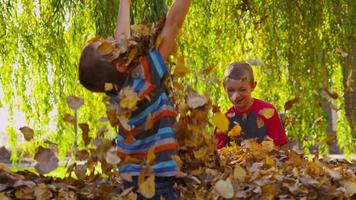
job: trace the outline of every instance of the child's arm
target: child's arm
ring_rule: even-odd
[[[179,30],[183,24],[185,17],[188,12],[190,4],[191,4],[191,0],[176,0],[169,11],[167,15],[167,17],[164,26],[160,35],[162,41],[158,49],[164,60],[170,55],[174,47],[176,41],[175,40],[179,32]]]
[[[118,13],[116,26],[115,35],[115,40],[117,40],[119,39],[121,35],[125,35],[126,39],[130,37],[130,10],[131,0],[120,0],[120,4]]]
[[[268,120],[267,121],[268,136],[272,138],[275,144],[275,145],[282,146],[288,143],[288,140],[284,129],[279,116],[277,110],[275,110],[275,114]]]

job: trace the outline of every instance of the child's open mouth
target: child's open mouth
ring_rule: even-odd
[[[244,99],[242,98],[243,99],[235,100],[235,104],[241,104]]]

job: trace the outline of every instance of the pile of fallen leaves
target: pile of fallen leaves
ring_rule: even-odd
[[[274,146],[272,141],[267,139],[260,144],[253,140],[243,141],[241,147],[233,144],[217,151],[208,129],[215,127],[232,138],[240,136],[241,127],[237,124],[228,132],[229,121],[216,105],[212,104],[208,93],[199,94],[184,83],[181,78],[192,71],[185,65],[183,56],[177,56],[177,60],[173,64],[172,73],[165,78],[165,85],[178,115],[175,127],[179,148],[178,155],[173,157],[181,171],[178,173],[177,186],[181,192],[181,199],[231,199],[319,199],[323,198],[332,199],[336,198],[345,199],[356,198],[355,165],[343,160],[328,160],[319,156],[305,157],[299,147],[287,148],[278,148]],[[154,181],[155,177],[150,167],[155,161],[154,149],[150,148],[145,159],[140,160],[127,156],[121,160],[117,155],[114,141],[107,140],[105,135],[109,130],[106,126],[99,129],[95,138],[89,137],[90,128],[87,123],[78,123],[76,115],[64,114],[64,120],[74,126],[76,131],[78,124],[81,131],[81,137],[86,148],[80,150],[76,148],[75,155],[77,161],[67,166],[66,178],[62,179],[44,176],[49,172],[57,168],[59,161],[56,154],[50,146],[38,148],[34,157],[37,174],[27,171],[12,173],[6,165],[0,163],[0,199],[132,199],[136,199],[137,195],[131,187],[123,191],[121,188],[123,180],[131,181],[133,177],[117,176],[117,167],[129,163],[136,163],[147,166],[140,174],[138,184],[138,193],[147,198],[152,197],[155,193]],[[112,61],[123,55],[126,65],[131,65],[141,54],[138,50],[143,46],[148,49],[158,46],[161,40],[155,35],[161,26],[157,29],[149,28],[143,24],[132,26],[135,40],[122,38],[117,43],[99,38],[95,38],[90,42],[101,41],[98,51]],[[128,130],[133,129],[127,122],[139,102],[144,99],[130,87],[122,88],[116,99],[103,98],[107,110],[107,116],[100,121],[109,121],[114,128],[120,125]],[[75,114],[84,103],[83,99],[73,96],[69,96],[66,101]],[[217,83],[216,79],[208,77],[215,67],[211,66],[199,72],[193,72],[209,83]],[[34,138],[34,130],[23,126],[20,130],[28,142]],[[148,130],[152,129],[154,116],[149,114],[143,129]],[[132,136],[126,139],[125,143],[131,143],[136,139]],[[107,91],[112,90],[116,86],[106,85]],[[267,118],[271,114],[267,109],[263,114]],[[149,101],[149,97],[143,97]]]

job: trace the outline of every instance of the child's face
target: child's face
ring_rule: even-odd
[[[224,84],[225,88],[230,100],[238,111],[243,111],[247,109],[251,106],[253,102],[252,93],[256,85],[256,83],[251,83],[251,82],[247,76],[245,77],[244,77],[240,80],[231,79],[227,79]]]

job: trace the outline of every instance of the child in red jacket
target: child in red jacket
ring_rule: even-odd
[[[233,139],[239,144],[245,139],[256,138],[258,142],[262,142],[266,136],[268,136],[273,139],[275,145],[281,146],[287,144],[288,140],[277,111],[273,105],[267,102],[252,97],[252,93],[256,86],[252,69],[249,64],[242,62],[235,62],[230,64],[224,75],[224,87],[233,105],[226,113],[226,117],[230,120],[228,133],[238,122],[241,128],[241,135]],[[217,147],[221,148],[229,144],[231,139],[224,133],[216,129],[214,133],[215,138],[217,141]]]

